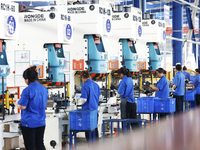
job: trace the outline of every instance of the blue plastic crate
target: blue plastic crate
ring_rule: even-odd
[[[97,128],[97,115],[98,111],[96,110],[73,110],[75,111],[71,111],[69,112],[70,124],[70,130],[92,130],[96,128]]]
[[[194,90],[187,90],[186,93],[186,101],[194,101],[195,99],[196,91]],[[184,96],[184,102],[185,100],[185,94]]]
[[[156,99],[154,100],[155,108],[155,113],[171,113],[176,111],[176,99],[174,98],[166,98],[164,99]]]
[[[159,98],[153,97],[139,97],[141,98],[137,98],[137,112],[140,113],[153,113],[154,111],[154,100]]]

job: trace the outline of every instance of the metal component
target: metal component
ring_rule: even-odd
[[[87,42],[88,46],[88,58],[90,62],[91,63],[87,66],[91,69],[90,72],[93,73],[105,73],[107,72],[106,67],[106,62],[105,62],[107,58],[106,55],[105,50],[103,44],[102,38],[100,37],[95,36],[91,35],[85,35],[85,39],[86,37],[88,44]],[[98,46],[94,43],[98,40]]]
[[[150,19],[150,14],[146,12],[142,14],[142,19],[146,20],[144,19]]]
[[[131,71],[138,71],[137,67],[137,63],[138,55],[136,51],[135,45],[134,45],[133,41],[131,41],[127,39],[120,39],[120,41],[122,44],[122,50],[123,66],[124,66],[130,70]]]
[[[124,6],[123,8],[123,12],[131,12],[131,7],[129,6]]]
[[[123,5],[117,4],[119,5],[115,5],[115,11],[118,12],[123,12]]]

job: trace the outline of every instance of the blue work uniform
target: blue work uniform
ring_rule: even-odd
[[[200,94],[200,75],[199,75],[197,76],[196,76],[192,82],[193,86],[194,85],[196,89],[196,94]]]
[[[181,72],[184,74],[186,80],[187,78],[190,82],[190,73],[189,73],[185,71]]]
[[[196,76],[192,82],[192,83],[195,87],[196,91],[196,102],[197,106],[200,106],[200,74]]]
[[[131,77],[127,77],[126,74],[121,81],[118,88],[118,93],[120,94],[120,98],[126,98],[127,96],[127,102],[134,103],[135,103],[135,97],[133,96],[134,94],[134,90],[133,81]]]
[[[173,95],[179,96],[183,96],[185,91],[185,77],[181,71],[180,71],[176,73],[173,80],[173,85],[174,85],[178,86],[176,87],[174,92]]]
[[[41,127],[46,125],[46,120],[45,122],[46,116],[46,115],[45,111],[47,103],[48,97],[48,92],[47,88],[42,85],[38,82],[37,81],[29,84],[28,87],[25,88],[22,93],[21,96],[20,100],[18,102],[19,105],[24,106],[27,108],[21,111],[21,126],[24,127],[34,128]]]
[[[99,85],[90,79],[87,79],[85,83],[83,84],[81,92],[81,98],[84,98],[88,100],[82,105],[82,109],[84,109],[97,110],[98,108],[99,101],[99,97],[101,94]]]
[[[135,119],[137,118],[136,107],[135,99],[134,94],[134,90],[133,81],[131,77],[127,77],[127,75],[125,75],[121,81],[118,87],[118,92],[120,95],[121,100],[120,107],[121,115],[121,119]],[[131,124],[132,128],[138,127],[138,124]],[[124,126],[124,124],[121,125]],[[127,128],[129,128],[128,125]]]
[[[176,86],[175,90],[173,94],[173,98],[176,98],[176,110],[175,114],[177,114],[181,112],[183,112],[183,99],[185,91],[185,77],[181,71],[179,71],[175,74],[173,82],[173,85],[177,85]]]
[[[156,87],[160,90],[155,92],[155,97],[158,97],[162,99],[165,98],[169,98],[169,84],[165,75],[164,74],[158,82]]]

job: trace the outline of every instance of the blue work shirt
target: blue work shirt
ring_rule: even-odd
[[[81,92],[81,96],[79,97],[84,98],[88,100],[82,105],[82,109],[84,109],[97,110],[98,108],[99,101],[99,97],[101,94],[99,85],[90,79],[87,79],[85,83],[83,84]]]
[[[165,75],[164,74],[158,82],[156,87],[160,90],[155,92],[155,97],[158,97],[162,99],[165,98],[169,98],[169,84]]]
[[[181,72],[184,74],[186,80],[187,78],[190,82],[190,73],[189,73],[185,71]]]
[[[134,94],[134,90],[133,81],[131,77],[127,77],[126,74],[121,81],[118,88],[118,93],[120,94],[120,98],[126,98],[127,96],[127,101],[131,103],[135,103],[135,97],[133,96]]]
[[[47,103],[48,97],[48,92],[47,88],[42,85],[38,82],[32,82],[24,89],[18,102],[19,105],[24,106],[27,108],[21,111],[21,126],[25,127],[34,128],[44,126],[46,125],[45,118],[46,120],[46,115],[45,111]]]
[[[196,75],[196,79],[195,77],[193,82],[192,80],[192,84],[195,86],[196,90],[196,94],[200,94],[200,73],[197,77]]]
[[[174,92],[173,95],[179,96],[183,96],[185,91],[185,77],[181,71],[178,71],[175,75],[173,81],[173,85],[174,85],[178,86],[176,87]]]

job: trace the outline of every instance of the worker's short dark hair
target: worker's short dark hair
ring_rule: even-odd
[[[156,71],[160,73],[166,74],[166,71],[162,68],[158,68]]]
[[[200,73],[200,68],[198,68],[194,70],[197,72]]]
[[[122,74],[121,73],[124,75],[127,75],[127,77],[131,77],[131,73],[129,69],[125,67],[120,67],[122,68],[118,69],[118,74]]]
[[[23,77],[24,79],[28,79],[29,84],[36,81],[38,78],[38,74],[36,70],[36,66],[32,66],[28,68],[23,72]]]
[[[181,64],[176,64],[176,70],[181,71],[182,67]]]
[[[81,72],[81,79],[82,77],[85,78],[89,78],[90,76],[89,70],[85,70]]]
[[[184,65],[183,70],[187,70],[187,67],[185,66]]]

